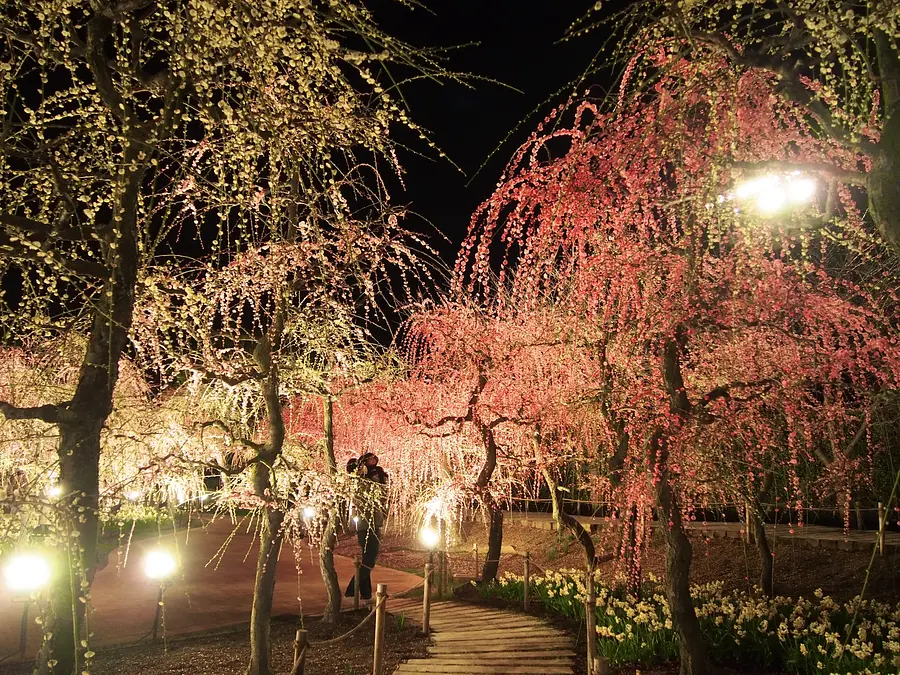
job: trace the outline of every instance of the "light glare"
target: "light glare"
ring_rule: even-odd
[[[428,549],[434,549],[438,544],[440,539],[440,535],[438,531],[431,527],[424,527],[420,533],[420,540]]]
[[[308,506],[303,509],[304,519],[311,519],[315,517],[316,513],[314,508]]]
[[[146,575],[150,578],[156,580],[164,580],[170,578],[176,569],[177,565],[174,557],[166,551],[162,550],[155,550],[148,553],[144,560],[144,570]]]
[[[13,556],[7,563],[4,570],[5,581],[10,590],[21,593],[30,593],[38,590],[43,587],[49,582],[51,575],[50,566],[44,558],[34,553],[21,553]]]

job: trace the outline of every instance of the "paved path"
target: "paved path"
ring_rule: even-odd
[[[117,568],[118,551],[110,553],[108,565],[97,573],[92,589],[92,611],[89,629],[95,633],[92,645],[101,645],[133,642],[148,634],[152,627],[159,587],[144,576],[143,559],[147,551],[158,548],[176,551],[181,559],[180,575],[167,589],[165,595],[165,631],[169,636],[229,627],[249,622],[256,561],[256,538],[244,527],[235,533],[218,563],[208,563],[236,528],[229,521],[221,520],[207,527],[173,535],[132,542],[126,567]],[[273,615],[323,612],[326,596],[315,552],[301,542],[299,572],[293,551],[284,546],[278,562]],[[0,583],[0,659],[17,648],[23,604],[13,601],[7,589]],[[373,584],[386,583],[391,593],[401,593],[422,582],[416,575],[377,566],[373,572]],[[352,559],[335,555],[335,563],[342,589],[349,581],[354,571]],[[33,657],[39,647],[40,628],[30,623],[27,656]],[[345,606],[353,601],[345,599]]]
[[[394,675],[430,674],[479,675],[531,674],[536,675],[572,675],[574,654],[571,639],[567,634],[549,626],[532,616],[453,601],[433,603],[431,607],[432,646],[428,647],[429,658],[423,659],[410,659],[399,666]],[[417,621],[421,619],[422,600],[388,600],[387,611],[393,614],[406,614],[409,619]]]
[[[770,537],[794,542],[800,545],[815,548],[871,551],[876,541],[877,533],[873,530],[851,530],[847,535],[839,528],[812,525],[796,526],[766,524],[766,530]],[[713,538],[743,538],[744,523],[728,522],[693,522],[686,523],[689,530],[700,531]],[[551,514],[536,512],[509,512],[504,515],[511,522],[538,529],[556,530],[556,524]],[[603,528],[610,520],[599,517],[575,516],[578,521],[593,532]],[[885,551],[900,551],[900,533],[888,530],[885,534]],[[655,528],[659,524],[654,522]]]

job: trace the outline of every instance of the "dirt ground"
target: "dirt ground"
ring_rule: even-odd
[[[181,639],[164,643],[99,649],[90,668],[91,675],[170,675],[174,674],[197,675],[232,675],[245,672],[249,653],[248,632],[246,628],[239,631]],[[373,655],[374,626],[372,620],[362,630],[337,644],[310,648],[305,671],[308,675],[366,675],[371,672]],[[417,634],[417,628],[403,618],[389,617],[385,627],[384,672],[391,673],[403,660],[425,656],[426,639]],[[281,617],[273,621],[272,629],[274,670],[280,673],[290,673],[293,661],[293,643],[297,622],[296,617]],[[307,619],[305,623],[311,642],[330,639],[345,633],[358,624],[369,611],[361,611],[343,613],[335,626],[325,626],[317,619]],[[1,675],[30,675],[32,664],[13,664],[0,667]]]
[[[796,543],[777,540],[774,549],[775,566],[774,573],[776,594],[809,597],[818,588],[839,600],[848,600],[862,591],[870,561],[872,565],[864,597],[900,603],[900,554],[873,557],[867,552],[809,548]],[[760,566],[756,547],[734,539],[709,539],[694,535],[693,581],[700,583],[723,581],[727,589],[749,590],[758,582]],[[501,557],[500,570],[521,574],[523,570],[523,552],[528,551],[536,569],[582,568],[585,564],[582,550],[569,534],[528,528],[512,523],[504,525],[504,553]],[[421,574],[428,554],[419,543],[406,536],[388,533],[383,538],[377,564]],[[483,561],[487,546],[487,531],[481,523],[475,523],[464,529],[462,541],[450,555],[453,570],[458,577],[473,578],[474,568],[473,544],[478,543],[479,560]],[[661,578],[665,575],[665,547],[659,536],[652,541],[643,568]],[[350,556],[359,552],[355,537],[349,536],[339,540],[337,552]],[[612,578],[615,573],[616,561],[610,560],[599,565]],[[598,552],[604,551],[603,543],[598,540]]]

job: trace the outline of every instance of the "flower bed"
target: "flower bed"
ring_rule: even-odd
[[[900,607],[858,599],[841,605],[818,591],[813,599],[777,597],[769,599],[740,592],[724,592],[720,583],[691,587],[696,609],[714,660],[779,668],[802,675],[886,675],[900,672]],[[664,593],[659,582],[652,578],[643,588],[641,600],[628,595],[622,589],[603,586],[597,577],[597,614],[598,652],[612,663],[645,666],[678,659],[677,639]],[[551,611],[575,620],[584,621],[584,573],[577,570],[563,570],[532,577],[532,595]],[[488,597],[517,601],[523,597],[523,577],[506,573],[496,584],[483,588],[482,593]]]

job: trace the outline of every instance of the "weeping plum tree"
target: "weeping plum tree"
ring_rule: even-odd
[[[324,385],[340,376],[346,384],[370,377],[377,364],[366,358],[369,336],[359,324],[358,306],[379,301],[372,289],[381,288],[389,271],[416,275],[419,264],[415,248],[418,238],[400,227],[396,213],[372,207],[370,220],[361,220],[361,213],[328,213],[325,205],[341,204],[341,184],[333,184],[317,202],[307,190],[299,203],[276,204],[277,195],[270,195],[269,209],[287,216],[282,236],[273,226],[271,242],[238,256],[221,270],[210,266],[157,268],[146,284],[157,304],[145,303],[135,329],[142,354],[155,355],[154,365],[168,378],[187,377],[202,394],[206,414],[220,413],[198,423],[202,429],[216,430],[237,449],[227,464],[206,460],[207,465],[232,477],[227,498],[260,511],[259,545],[251,624],[251,655],[248,673],[272,673],[269,632],[277,559],[286,530],[286,516],[301,520],[303,507],[313,505],[325,520],[320,556],[329,599],[329,620],[335,620],[341,597],[331,557],[337,521],[335,495],[336,468],[332,427],[332,398],[338,394]],[[325,403],[319,457],[311,443],[286,435],[283,401],[310,395]],[[295,189],[284,193],[287,200],[301,199]],[[302,206],[307,209],[302,220],[295,220]]]
[[[568,403],[582,395],[591,373],[588,362],[580,360],[568,340],[569,327],[556,321],[554,312],[517,313],[510,306],[491,313],[469,302],[422,309],[411,317],[406,345],[411,368],[410,379],[397,387],[398,407],[404,411],[406,419],[428,436],[456,436],[459,445],[478,448],[478,461],[453,470],[453,480],[467,484],[461,491],[484,508],[490,523],[488,548],[481,579],[488,583],[496,577],[502,542],[503,514],[501,507],[511,486],[524,486],[535,463],[532,444],[536,425],[550,431],[566,428],[570,421]],[[541,469],[551,467],[550,455],[558,462],[560,446],[545,440],[538,445]]]
[[[153,257],[172,248],[196,250],[186,239],[202,240],[201,246],[228,259],[229,247],[254,248],[254,234],[237,212],[257,204],[267,188],[253,182],[272,145],[292,138],[311,160],[340,174],[348,169],[340,160],[342,149],[357,144],[377,151],[395,120],[415,128],[378,79],[383,62],[402,63],[433,73],[437,68],[431,57],[381,33],[365,8],[351,2],[321,4],[295,0],[268,0],[224,6],[202,0],[160,4],[152,1],[18,0],[6,4],[0,16],[3,43],[0,79],[4,104],[0,174],[0,254],[3,258],[4,322],[12,339],[35,333],[43,335],[82,326],[89,337],[72,397],[20,408],[4,402],[1,410],[8,419],[32,418],[58,427],[60,473],[73,534],[62,542],[75,562],[74,576],[59,575],[51,590],[40,671],[79,672],[86,590],[93,575],[97,530],[98,469],[103,425],[110,414],[120,358],[126,346],[142,269]],[[203,212],[192,229],[184,215]],[[363,36],[367,52],[348,44]]]
[[[628,6],[628,18],[616,12],[608,19],[614,32],[622,38],[616,53],[621,61],[630,63],[626,70],[629,89],[651,89],[655,82],[656,66],[645,67],[644,57],[659,49],[670,49],[686,60],[705,62],[712,56],[724,59],[735,74],[755,75],[768,83],[767,91],[789,110],[805,136],[818,138],[854,159],[849,162],[822,155],[806,158],[813,170],[829,181],[833,193],[841,183],[853,185],[863,192],[874,224],[896,254],[900,251],[900,8],[891,0],[876,0],[868,3],[825,0],[792,0],[760,3],[741,0],[722,0],[672,3],[655,0],[643,0]],[[781,162],[803,161],[790,141],[780,134],[761,134],[752,152],[722,153],[722,160],[749,169],[779,168]],[[572,33],[589,32],[602,23],[596,8],[573,26]],[[825,220],[836,214],[825,208]]]
[[[493,197],[477,211],[457,269],[457,284],[482,293],[490,301],[490,258],[499,240],[503,262],[502,280],[512,287],[512,301],[524,311],[549,300],[568,311],[573,328],[590,334],[604,379],[599,392],[610,434],[600,451],[616,459],[617,483],[610,482],[610,496],[623,508],[639,508],[641,519],[656,511],[666,540],[668,602],[679,639],[682,673],[697,675],[710,671],[708,656],[688,586],[692,549],[683,524],[691,508],[722,492],[722,476],[760,482],[774,454],[773,418],[784,430],[789,476],[787,499],[794,504],[803,503],[798,465],[815,461],[815,447],[824,438],[834,438],[839,452],[853,437],[874,396],[898,385],[900,353],[891,338],[898,298],[888,270],[875,268],[885,242],[860,216],[854,195],[840,179],[856,180],[860,155],[809,134],[807,126],[774,94],[778,86],[767,74],[736,72],[724,57],[690,61],[682,58],[678,45],[662,45],[645,53],[658,76],[652,88],[630,95],[626,89],[613,112],[605,113],[588,101],[577,106],[572,124],[547,129],[559,112],[553,113],[514,158]],[[837,202],[822,197],[792,208],[760,214],[740,202],[734,164],[777,142],[795,163],[829,161],[828,179],[836,181]],[[821,215],[823,206],[833,210],[818,229],[802,228],[806,220]]]

